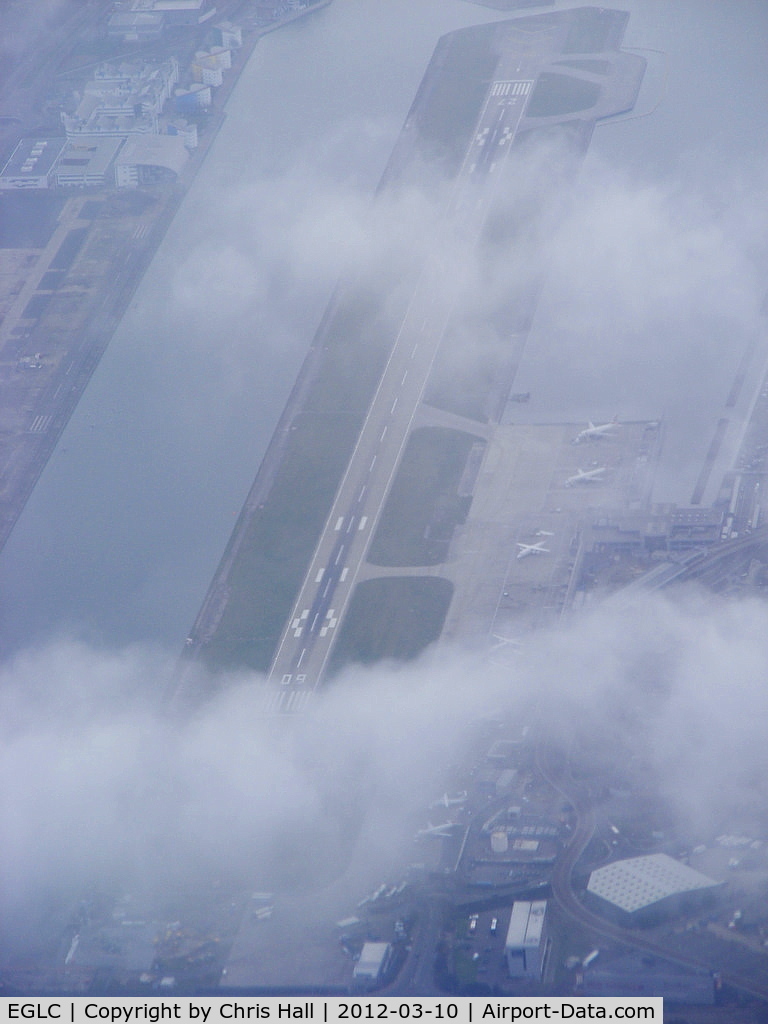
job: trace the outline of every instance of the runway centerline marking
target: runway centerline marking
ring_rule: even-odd
[[[402,437],[395,411],[399,404],[399,395],[394,395],[388,417],[385,411],[386,389],[393,389],[394,381],[388,376],[390,369],[395,370],[399,358],[402,377],[400,388],[404,386],[409,371],[402,372],[409,328],[415,318],[409,319],[418,308],[418,302],[423,301],[422,286],[439,273],[440,261],[431,265],[428,260],[419,274],[373,397],[369,405],[356,443],[336,492],[332,509],[317,545],[315,558],[325,564],[328,575],[324,593],[335,583],[330,577],[330,560],[333,548],[323,539],[329,535],[333,514],[346,507],[348,511],[337,519],[335,529],[338,533],[345,525],[345,534],[350,535],[355,528],[359,531],[365,530],[369,517],[360,515],[362,500],[368,483],[377,488],[380,482],[377,476],[382,474],[382,460],[378,461],[378,474],[368,478],[363,468],[364,462],[359,465],[355,461],[366,436],[366,429],[373,419],[391,419],[396,433],[395,459],[384,486],[384,498],[390,487],[410,432],[418,405],[422,401],[428,378],[433,366],[446,325],[452,313],[453,303],[449,301],[446,316],[442,307],[439,311],[439,323],[435,323],[433,317],[423,315],[418,331],[428,342],[426,376],[421,383],[421,371],[417,375],[421,385],[412,411],[409,393],[415,389],[413,384],[407,389],[405,401],[410,415]],[[492,82],[477,124],[482,127],[484,118],[496,117],[493,129],[498,160],[489,161],[490,153],[482,158],[489,163],[490,193],[478,202],[480,212],[484,215],[498,187],[496,167],[506,162],[510,149],[506,144],[516,132],[525,104],[522,100],[532,87],[534,81],[513,79]],[[467,186],[467,167],[475,154],[471,152],[475,147],[471,146],[465,156],[455,180],[451,195],[446,207],[446,215],[449,220],[453,217],[457,228],[461,228],[464,217],[455,218],[462,199],[462,192]],[[354,562],[345,567],[336,582],[346,580],[351,568],[350,591],[345,591],[339,615],[343,616],[345,608],[364,560],[364,550],[359,564],[355,562],[354,539],[350,536],[337,551],[335,564],[339,564],[341,558],[351,554]],[[331,647],[323,644],[316,652],[311,644],[305,648],[312,665],[318,662],[317,672],[313,667],[312,683],[319,686]],[[305,603],[318,608],[319,592],[310,593],[312,576],[308,575],[304,579],[299,598],[299,606]],[[358,474],[358,486],[365,481],[351,515],[349,515],[350,490],[345,491],[345,485],[353,473]],[[278,676],[285,645],[294,642],[284,633],[273,659],[271,675]],[[310,634],[317,638],[318,616],[323,613],[322,606],[313,619]],[[370,444],[367,457],[373,457],[367,474],[372,474],[377,457]],[[382,449],[379,453],[384,457],[384,473],[389,471],[389,451]],[[516,122],[512,131],[504,131],[505,116]],[[383,423],[379,443],[383,443],[388,431],[388,423]],[[372,518],[372,528],[376,525],[381,508],[377,507]],[[486,135],[486,144],[490,138],[489,129],[486,125],[478,130]],[[413,345],[410,357],[413,361],[419,347],[418,343]],[[499,129],[503,131],[503,138],[498,140]],[[478,238],[482,225],[482,221],[478,229]],[[472,216],[467,210],[465,216]]]

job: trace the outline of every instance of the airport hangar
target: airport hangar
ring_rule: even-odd
[[[662,852],[616,861],[598,868],[591,873],[587,887],[588,900],[603,914],[625,926],[648,925],[670,916],[700,907],[708,901],[722,884]]]

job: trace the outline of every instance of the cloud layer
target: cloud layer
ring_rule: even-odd
[[[556,633],[537,635],[506,668],[490,667],[478,654],[454,650],[431,652],[411,665],[350,670],[324,693],[305,716],[289,720],[263,716],[263,679],[244,676],[226,679],[221,694],[191,717],[176,719],[158,711],[157,695],[173,672],[171,662],[155,650],[136,648],[109,654],[65,641],[19,657],[3,671],[0,758],[2,915],[6,921],[28,922],[91,891],[157,892],[223,878],[230,885],[295,889],[321,887],[348,870],[349,899],[378,872],[395,872],[412,857],[412,833],[426,820],[428,804],[445,789],[448,766],[467,758],[473,723],[489,713],[532,724],[535,737],[556,740],[599,762],[606,750],[621,751],[622,763],[636,766],[638,786],[655,788],[672,809],[682,835],[698,840],[727,825],[765,825],[768,766],[764,737],[768,728],[768,609],[758,600],[726,604],[691,591],[683,600],[647,599],[628,612],[606,604]]]

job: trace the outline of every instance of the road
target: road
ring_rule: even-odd
[[[424,265],[396,335],[392,350],[279,644],[270,671],[270,679],[281,688],[278,710],[299,711],[310,693],[321,684],[339,626],[346,611],[404,447],[453,308],[445,287],[446,268],[440,253],[477,242],[490,207],[504,178],[502,172],[532,88],[537,59],[515,57],[516,67],[498,68],[502,75],[491,83],[470,144],[446,205],[442,231],[434,241],[433,252]]]
[[[561,909],[567,916],[601,936],[655,955],[686,967],[720,973],[723,982],[759,998],[768,1000],[768,979],[742,976],[728,971],[720,971],[719,966],[693,956],[686,956],[670,949],[637,931],[620,927],[586,908],[577,897],[573,889],[571,879],[575,865],[592,838],[595,828],[594,812],[589,794],[581,786],[569,784],[546,764],[541,748],[537,752],[537,766],[542,775],[557,792],[574,807],[576,823],[568,844],[556,863],[551,882],[553,896]]]

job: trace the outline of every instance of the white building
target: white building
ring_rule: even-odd
[[[191,65],[191,72],[194,81],[213,87],[218,87],[222,85],[223,81],[223,69],[205,60],[195,60]]]
[[[158,118],[166,102],[171,96],[179,77],[179,63],[172,57],[159,64],[150,64],[144,61],[128,62],[119,65],[103,64],[96,69],[93,80],[86,84],[82,98],[74,114],[62,114],[62,120],[68,137],[120,135],[158,131]]]
[[[221,46],[233,49],[239,48],[242,44],[242,31],[241,27],[228,21],[224,21],[214,26],[218,36]]]
[[[21,139],[0,173],[0,189],[9,190],[34,189],[47,189],[55,182],[55,164],[65,145],[64,140],[60,138],[52,139],[37,139]]]
[[[390,944],[382,942],[366,942],[363,946],[359,959],[353,971],[353,977],[355,984],[361,987],[372,987],[380,982],[391,961],[392,949]]]
[[[655,920],[662,916],[679,911],[685,904],[712,892],[720,884],[666,854],[659,853],[617,861],[599,868],[591,873],[587,889],[594,903],[603,911],[621,920],[623,924],[641,923]]]
[[[157,115],[137,116],[127,114],[121,115],[104,114],[96,109],[86,121],[63,113],[62,120],[67,137],[71,141],[112,137],[124,138],[131,135],[157,134],[160,130]]]
[[[115,158],[123,142],[123,138],[106,137],[97,139],[68,140],[56,165],[55,170],[57,185],[68,187],[99,187],[107,182],[111,184]]]
[[[159,77],[164,85],[166,98],[170,96],[173,88],[179,77],[179,65],[177,59],[172,56],[160,63],[150,62],[140,59],[114,64],[110,62],[104,62],[95,68],[92,80],[85,89],[96,94],[103,90],[109,92],[121,87],[127,92],[133,91],[143,82]]]
[[[193,83],[189,89],[177,88],[174,94],[174,104],[177,111],[184,113],[192,113],[196,111],[208,109],[212,102],[212,96],[211,87],[200,83]]]
[[[128,138],[115,163],[115,180],[118,187],[137,187],[141,185],[170,182],[174,181],[182,171],[188,159],[188,153],[181,136],[157,135],[155,136],[133,137]]]
[[[197,125],[193,122],[189,122],[183,118],[179,118],[176,120],[167,124],[167,134],[170,136],[177,136],[181,138],[186,148],[189,150],[195,149],[199,142]]]
[[[543,972],[546,946],[546,901],[525,902],[517,900],[513,905],[505,945],[505,955],[510,977],[528,977],[540,980]]]

